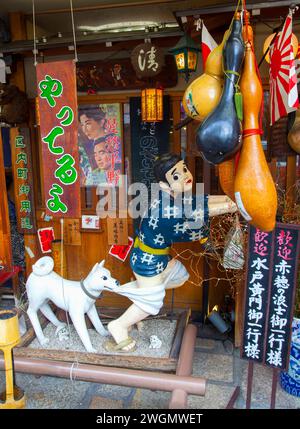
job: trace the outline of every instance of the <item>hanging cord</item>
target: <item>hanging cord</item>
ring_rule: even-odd
[[[74,22],[73,5],[72,0],[70,0],[70,8],[71,12],[72,28],[73,37],[74,47],[74,53],[75,57],[74,58],[74,62],[78,62],[77,49],[76,41],[75,26]]]
[[[227,77],[227,79],[231,81],[235,88],[235,92],[239,92],[239,86],[240,74],[237,72],[230,70],[224,70],[224,62],[222,61],[223,74]],[[228,33],[227,40],[230,35],[232,30],[233,22],[238,11],[242,0],[239,0],[232,19],[228,30]],[[239,76],[238,77],[237,83],[234,83],[230,76],[230,75],[235,75]],[[226,41],[225,44],[227,41],[226,39]]]
[[[64,280],[64,249],[64,219],[62,218],[60,219],[61,229],[61,245],[60,260],[61,270],[60,274],[61,274],[62,287],[63,295],[63,299],[65,304],[66,310],[65,312],[68,329],[69,336],[69,340],[71,341],[72,333],[71,331],[69,318],[68,313],[68,309],[66,303],[65,297]],[[73,377],[73,369],[75,364],[77,369],[79,365],[78,356],[76,350],[74,350],[74,361],[71,367],[70,372],[70,380],[74,382],[76,378]]]
[[[65,297],[64,278],[64,255],[63,257],[64,249],[64,219],[62,218],[60,219],[61,231],[61,242],[60,261],[60,267],[61,267],[60,271],[62,287],[63,294],[63,298],[66,309],[65,314],[66,314],[66,318],[68,329],[69,335],[71,339],[71,335],[70,324],[68,314],[68,310]]]
[[[34,0],[32,0],[32,8],[33,26],[33,45],[34,61],[34,65],[35,67],[38,63],[37,62],[37,57],[36,40],[36,31],[35,14],[35,4]]]

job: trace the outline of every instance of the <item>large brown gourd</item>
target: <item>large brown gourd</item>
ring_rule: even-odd
[[[236,175],[234,187],[235,193],[235,200],[243,217],[253,225],[261,230],[268,232],[274,229],[276,220],[277,202],[277,195],[275,186],[263,151],[259,130],[259,123],[258,118],[262,100],[263,93],[261,84],[257,75],[255,57],[250,43],[247,43],[243,74],[240,85],[243,96],[244,136],[242,148]]]
[[[300,153],[300,109],[298,108],[296,112],[295,120],[293,125],[288,134],[288,142],[291,147],[295,152]]]

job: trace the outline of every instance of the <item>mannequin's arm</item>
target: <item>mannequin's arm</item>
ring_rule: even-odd
[[[235,203],[227,196],[217,195],[209,195],[208,198],[208,205],[209,217],[220,215],[227,213],[233,213],[237,211],[237,207]]]

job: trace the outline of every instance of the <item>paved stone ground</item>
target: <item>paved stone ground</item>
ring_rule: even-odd
[[[154,409],[167,409],[171,395],[169,392],[162,392],[85,382],[81,381],[42,376],[38,376],[16,373],[16,382],[25,392],[27,400],[26,408],[31,409]],[[234,348],[230,340],[219,341],[197,338],[193,369],[193,374],[207,378],[206,395],[202,397],[189,395],[188,400],[188,409],[224,409],[229,401],[234,390],[237,385],[241,385],[241,392],[235,404],[235,408],[241,409],[245,408],[247,373],[247,362],[239,359],[239,350]],[[271,391],[272,372],[270,368],[255,364],[251,408],[269,408]],[[278,382],[276,400],[276,409],[300,409],[300,399],[290,395],[283,391]],[[5,388],[4,372],[0,370],[0,392]]]

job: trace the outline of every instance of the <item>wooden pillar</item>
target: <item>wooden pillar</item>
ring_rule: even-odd
[[[27,40],[27,36],[25,19],[24,15],[20,12],[13,12],[9,14],[10,29],[11,35],[11,41]],[[24,234],[24,243],[26,251],[25,250],[26,266],[26,270],[28,273],[31,272],[31,268],[37,258],[39,250],[38,246],[37,237],[35,234]],[[25,91],[26,87],[25,82],[25,75],[24,62],[22,57],[15,63],[15,71],[10,77],[9,83],[17,86],[20,90]],[[33,167],[34,169],[34,162]]]
[[[293,207],[293,206],[295,202],[295,186],[294,186],[296,182],[296,155],[288,155],[287,158],[287,164],[286,185],[286,189],[287,203],[288,207]]]
[[[11,243],[10,230],[9,217],[8,202],[6,188],[5,175],[5,171],[3,155],[3,148],[1,132],[1,127],[0,129],[0,188],[2,191],[2,196],[0,200],[0,264],[5,266],[6,271],[10,271],[12,268],[12,254]]]
[[[181,119],[180,114],[180,106],[181,102],[179,98],[179,100],[176,99],[172,101],[173,117],[173,128],[174,132],[173,139],[172,152],[179,154],[181,153],[181,130],[176,130],[175,131],[174,126],[179,123]]]
[[[24,15],[20,12],[13,12],[9,14],[10,31],[11,35],[11,41],[14,42],[14,41],[27,40],[27,35],[26,30],[25,19]],[[24,64],[23,59],[18,59],[14,66],[16,69],[14,73],[10,76],[9,83],[17,86],[20,90],[25,91],[25,79]]]

